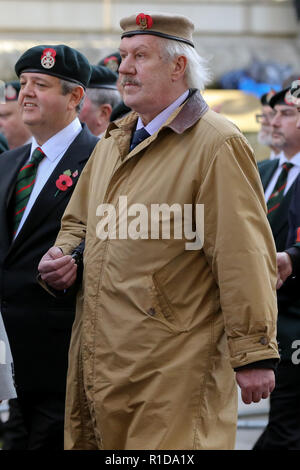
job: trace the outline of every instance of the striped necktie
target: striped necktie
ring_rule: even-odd
[[[130,151],[131,151],[139,144],[148,137],[151,136],[145,128],[140,128],[142,129],[136,130],[133,134],[132,139],[130,147]]]
[[[35,182],[37,170],[39,164],[45,156],[44,152],[43,152],[39,146],[34,151],[29,162],[24,165],[20,170],[17,179],[15,193],[15,202],[14,221],[14,225],[13,234],[15,234],[21,220],[26,207]]]
[[[267,202],[268,218],[270,222],[276,217],[276,212],[280,205],[284,196],[284,190],[286,186],[288,174],[290,170],[294,165],[286,162],[282,164],[282,170],[279,176],[272,193]]]

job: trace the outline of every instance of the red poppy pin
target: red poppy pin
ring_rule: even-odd
[[[52,48],[46,48],[45,50],[44,48],[41,58],[41,64],[44,68],[49,69],[50,69],[55,65],[56,59],[55,61],[56,51]]]
[[[73,185],[73,179],[71,178],[76,178],[79,174],[78,170],[75,170],[72,174],[71,170],[65,170],[59,177],[56,181],[56,186],[58,189],[55,194],[54,197],[56,197],[61,191],[65,191],[70,187]]]
[[[146,15],[143,13],[141,13],[137,15],[136,20],[136,24],[142,28],[140,29],[147,29],[151,28],[153,24],[153,20],[151,16],[150,15]]]

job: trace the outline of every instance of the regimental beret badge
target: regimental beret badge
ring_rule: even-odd
[[[118,58],[115,56],[109,56],[111,57],[107,57],[104,61],[104,65],[112,71],[117,73],[119,66]]]
[[[136,24],[142,29],[147,29],[151,28],[153,24],[153,20],[150,15],[146,15],[143,13],[141,13],[137,15],[136,20]]]
[[[8,85],[5,89],[5,97],[7,101],[17,100],[17,92],[15,88],[11,85]]]
[[[293,81],[291,85],[290,91],[290,95],[296,100],[297,100],[297,105],[300,101],[300,79]]]
[[[300,106],[300,80],[296,80],[292,82],[291,87],[291,88],[286,92],[284,100],[286,103],[286,104],[291,105]]]
[[[41,64],[44,68],[49,69],[50,69],[55,65],[56,59],[55,61],[56,52],[54,49],[50,48],[46,48],[45,50],[44,48],[41,58]]]
[[[273,89],[271,89],[268,93],[266,97],[266,101],[268,104],[270,100],[276,93],[277,92]]]

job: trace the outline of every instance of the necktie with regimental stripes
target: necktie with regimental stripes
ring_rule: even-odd
[[[34,151],[29,162],[24,165],[20,170],[17,179],[15,193],[15,202],[14,221],[14,225],[13,234],[15,234],[21,220],[26,207],[35,182],[37,170],[39,164],[45,156],[44,152],[43,152],[39,146]]]
[[[133,133],[132,139],[130,147],[130,151],[131,151],[139,144],[148,137],[150,136],[150,135],[147,130],[143,127],[141,129],[137,130]]]
[[[272,193],[270,197],[267,202],[268,216],[269,221],[273,220],[274,216],[276,216],[276,211],[279,207],[282,201],[284,194],[284,190],[286,186],[287,182],[288,173],[294,165],[291,163],[286,162],[282,164],[282,170],[279,176]]]

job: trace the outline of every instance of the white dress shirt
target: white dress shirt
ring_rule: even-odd
[[[136,130],[138,130],[141,128],[145,127],[145,130],[151,135],[153,135],[167,120],[171,115],[187,98],[189,94],[189,90],[186,90],[183,94],[172,103],[160,113],[151,121],[145,126],[144,126],[142,121],[140,117],[138,119]]]
[[[300,171],[300,152],[299,152],[289,160],[286,157],[282,151],[278,156],[279,160],[279,164],[270,181],[266,189],[265,194],[265,199],[267,202],[272,193],[278,178],[282,170],[282,163],[293,163],[294,165],[288,172],[287,184],[284,190],[284,196],[292,185],[297,177]]]
[[[77,116],[69,125],[53,136],[41,146],[37,142],[33,136],[29,161],[36,147],[40,147],[45,154],[45,158],[41,162],[38,167],[35,182],[30,197],[15,235],[16,238],[23,225],[38,196],[49,178],[70,145],[81,131],[82,126]],[[66,170],[68,169],[66,164]]]

